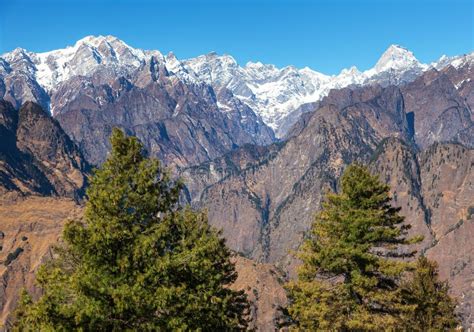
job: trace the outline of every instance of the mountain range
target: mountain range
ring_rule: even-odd
[[[450,281],[453,295],[457,296],[465,327],[474,325],[474,243],[470,240],[474,234],[474,53],[452,57],[443,57],[431,64],[420,63],[411,52],[401,46],[391,45],[372,68],[362,72],[353,67],[333,76],[323,74],[308,68],[298,69],[292,66],[281,68],[256,62],[240,66],[231,56],[212,53],[191,59],[179,60],[172,54],[136,49],[112,36],[89,36],[64,49],[39,54],[19,49],[0,56],[0,198],[8,200],[5,206],[20,204],[24,210],[27,201],[41,196],[56,200],[73,199],[80,205],[91,167],[98,166],[106,159],[109,148],[108,137],[114,126],[140,138],[151,156],[160,158],[186,184],[181,200],[197,208],[207,208],[211,224],[221,229],[230,248],[246,258],[238,263],[253,275],[243,274],[244,280],[266,279],[281,303],[285,302],[273,271],[270,276],[260,271],[281,270],[291,279],[298,263],[290,253],[298,248],[327,190],[338,191],[338,178],[346,166],[353,162],[364,163],[392,187],[392,203],[400,207],[413,234],[423,235],[424,239],[416,249],[439,262],[441,277]],[[41,256],[21,244],[19,230],[10,224],[1,225],[13,233],[4,232],[11,251],[24,246],[25,256],[9,265],[3,275],[15,288],[28,278],[24,271],[34,273],[36,266],[26,261],[26,253],[37,260],[44,259],[46,243],[30,245],[43,248]],[[255,295],[255,326],[262,330],[272,330],[278,314],[270,294]],[[7,282],[0,290],[9,295],[8,303],[0,304],[4,318],[16,300]],[[33,238],[41,231],[32,220],[18,225]],[[259,305],[267,308],[263,318],[257,314]],[[67,211],[61,211],[57,220],[65,217]],[[0,250],[0,260],[8,254]],[[61,201],[58,206],[73,204]],[[9,218],[7,208],[2,215]]]
[[[114,36],[88,36],[76,42],[74,46],[43,53],[35,53],[19,48],[0,57],[0,73],[2,80],[0,92],[4,98],[18,105],[27,100],[32,100],[47,108],[54,115],[59,114],[72,99],[78,98],[73,93],[63,97],[64,86],[69,85],[75,77],[89,78],[106,84],[121,76],[130,82],[143,74],[143,66],[152,71],[158,68],[166,69],[170,76],[187,84],[211,86],[215,92],[217,108],[222,112],[235,109],[235,105],[228,105],[226,98],[229,93],[251,109],[265,124],[274,130],[277,137],[284,137],[288,130],[304,109],[303,105],[319,101],[332,90],[354,85],[379,84],[383,86],[396,85],[413,80],[422,73],[433,68],[439,70],[451,65],[456,69],[473,61],[474,54],[452,57],[442,56],[438,61],[430,64],[419,63],[411,51],[397,45],[391,45],[382,55],[373,68],[362,72],[355,67],[344,69],[337,75],[326,75],[308,68],[299,69],[292,66],[281,68],[259,62],[249,62],[242,68],[231,55],[218,55],[214,52],[191,59],[178,60],[173,53],[165,55],[156,50],[152,51],[133,48]],[[109,101],[104,96],[89,96],[98,109]],[[222,89],[230,91],[222,95],[218,94]]]

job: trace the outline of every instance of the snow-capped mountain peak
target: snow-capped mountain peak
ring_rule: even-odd
[[[349,76],[353,76],[360,75],[361,73],[356,66],[351,66],[351,67],[347,69],[348,68],[343,69],[339,75]]]
[[[384,71],[391,70],[404,70],[415,67],[420,67],[421,64],[416,58],[411,51],[401,46],[397,45],[391,45],[382,55],[374,67],[375,71],[379,73]]]
[[[39,84],[49,92],[63,82],[74,76],[91,76],[96,70],[106,67],[110,68],[112,72],[122,75],[130,72],[134,70],[144,63],[145,59],[153,55],[158,58],[162,59],[163,57],[159,51],[146,51],[133,48],[114,36],[87,36],[77,41],[73,46],[69,46],[63,49],[40,53],[33,53],[27,52],[29,59],[34,65],[35,73],[35,77]],[[15,55],[15,51],[10,53]]]

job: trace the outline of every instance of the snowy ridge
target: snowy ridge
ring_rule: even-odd
[[[116,75],[128,73],[139,67],[148,58],[152,56],[163,58],[159,51],[146,51],[132,48],[122,41],[115,37],[111,36],[88,36],[74,43],[76,44],[65,48],[42,53],[35,53],[20,49],[16,49],[12,52],[3,55],[3,59],[12,64],[12,68],[18,67],[18,63],[27,61],[31,64],[28,70],[42,87],[47,91],[53,90],[61,83],[75,76],[90,76],[99,68],[104,66],[113,69]]]
[[[298,69],[292,66],[285,67],[280,69],[272,65],[266,65],[259,62],[250,62],[241,68],[232,57],[227,55],[222,56],[212,53],[184,61],[198,76],[217,89],[226,88],[256,111],[271,128],[275,130],[277,136],[283,136],[288,116],[294,112],[302,105],[307,103],[316,102],[328,94],[331,89],[342,88],[351,85],[358,85],[376,83],[383,85],[397,84],[414,79],[424,71],[434,67],[437,63],[430,65],[420,63],[415,57],[412,52],[398,45],[391,45],[381,57],[374,67],[364,72],[359,71],[355,66],[348,69],[343,69],[340,74],[331,76],[320,73],[309,68]],[[438,65],[437,69],[449,64],[449,60],[443,65]],[[466,57],[460,57],[461,61]]]
[[[248,62],[244,67],[240,66],[232,56],[213,53],[179,61],[173,53],[164,56],[158,51],[136,49],[113,36],[88,36],[65,48],[43,53],[34,53],[21,49],[17,49],[0,57],[0,79],[9,75],[21,73],[35,81],[50,95],[64,82],[76,76],[91,77],[97,70],[106,68],[114,77],[131,75],[152,58],[165,67],[173,75],[186,82],[211,85],[217,93],[222,89],[228,90],[261,117],[275,132],[277,136],[284,136],[289,121],[297,116],[301,105],[317,101],[328,94],[331,89],[342,88],[351,85],[359,85],[377,83],[382,85],[397,84],[413,80],[423,72],[431,68],[441,69],[450,64],[456,67],[473,62],[474,53],[451,58],[444,56],[438,61],[429,65],[420,63],[411,51],[397,45],[391,45],[380,58],[373,68],[362,72],[355,67],[344,69],[337,75],[325,75],[307,67],[300,69],[290,66],[282,68],[258,62]],[[219,103],[221,111],[229,111],[229,106]]]

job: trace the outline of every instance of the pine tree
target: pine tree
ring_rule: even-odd
[[[448,295],[449,287],[447,282],[440,281],[438,275],[438,264],[429,260],[422,255],[417,261],[415,270],[411,279],[403,283],[402,288],[403,302],[413,307],[403,318],[405,330],[416,331],[443,331],[455,329],[460,323],[457,314],[455,313],[456,301]]]
[[[364,167],[359,165],[350,165],[341,178],[340,186],[341,190],[340,194],[329,193],[322,205],[322,210],[315,218],[309,237],[302,246],[298,255],[302,262],[297,280],[287,284],[290,304],[287,309],[295,330],[377,331],[382,330],[393,330],[399,327],[401,314],[411,309],[401,301],[400,281],[404,273],[410,270],[410,264],[404,260],[392,258],[412,256],[415,252],[401,249],[406,245],[419,241],[419,238],[408,239],[406,235],[408,226],[403,225],[404,218],[398,214],[400,209],[390,206],[389,187],[381,182]]]
[[[35,302],[27,295],[23,296],[17,314],[16,330],[25,331],[64,331],[181,330],[239,330],[245,328],[244,312],[248,306],[243,292],[231,291],[227,286],[236,279],[236,272],[230,260],[230,253],[219,233],[209,226],[206,215],[177,207],[181,183],[173,181],[157,160],[144,157],[143,145],[134,137],[126,137],[122,131],[115,129],[111,137],[112,150],[107,160],[91,179],[87,194],[84,221],[72,221],[67,224],[63,234],[64,244],[55,250],[56,257],[41,268],[37,276],[37,281],[44,294]]]

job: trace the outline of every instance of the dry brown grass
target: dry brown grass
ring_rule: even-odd
[[[11,311],[15,306],[21,289],[25,287],[34,293],[38,292],[34,284],[34,275],[40,265],[50,254],[51,246],[58,242],[65,220],[69,218],[79,217],[80,213],[80,208],[73,200],[42,197],[33,197],[23,198],[16,196],[3,196],[0,200],[0,230],[4,235],[0,242],[2,249],[0,253],[0,277],[3,282],[0,285],[0,326],[5,324]],[[24,250],[7,266],[5,262],[9,253],[15,252],[19,248]]]

